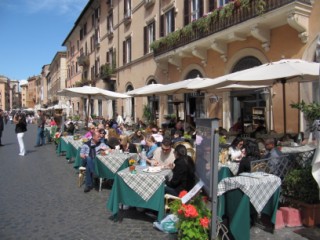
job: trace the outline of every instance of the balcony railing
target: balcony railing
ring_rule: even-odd
[[[112,66],[112,64],[108,63],[105,64],[100,67],[100,78],[104,80],[108,80],[107,81],[112,79],[115,75],[114,75],[116,71],[116,70],[115,66]]]
[[[85,67],[89,66],[89,56],[83,54],[81,55],[77,58],[77,59],[79,66],[81,66]]]
[[[215,10],[207,15],[189,24],[183,28],[172,33],[152,43],[151,46],[154,52],[154,56],[157,56],[186,45],[190,43],[219,32],[248,20],[255,18],[265,13],[270,12],[291,3],[298,2],[304,3],[310,5],[310,0],[252,0],[250,1],[242,0],[231,2],[223,7]]]

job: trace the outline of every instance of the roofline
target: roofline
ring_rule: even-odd
[[[65,45],[68,39],[71,35],[75,29],[78,25],[78,24],[85,13],[90,6],[95,0],[89,0],[87,4],[80,14],[76,21],[75,22],[73,27],[65,39],[62,44],[62,46],[66,46]]]

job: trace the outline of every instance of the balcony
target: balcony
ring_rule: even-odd
[[[103,65],[100,68],[100,78],[106,81],[110,81],[114,79],[115,78],[116,68],[116,67],[111,65],[110,63],[107,63]]]
[[[311,0],[253,0],[249,1],[241,0],[232,2],[193,22],[183,28],[172,33],[154,42],[151,46],[154,52],[155,59],[159,64],[167,62],[179,66],[183,56],[195,56],[200,58],[206,64],[206,51],[210,49],[216,51],[221,54],[221,58],[227,62],[227,51],[228,43],[235,41],[244,41],[248,36],[252,36],[261,42],[261,45],[267,52],[270,47],[270,30],[274,28],[288,24],[297,31],[299,37],[303,43],[307,43],[308,33],[308,23],[310,14],[312,7]]]
[[[78,64],[79,66],[88,67],[90,63],[89,58],[89,56],[83,54],[81,55],[77,58]]]

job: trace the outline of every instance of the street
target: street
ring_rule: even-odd
[[[36,126],[29,124],[24,139],[26,145],[27,153],[24,157],[18,155],[19,151],[13,124],[8,123],[5,127],[2,138],[2,143],[6,146],[0,147],[0,158],[2,171],[0,175],[0,239],[9,240],[26,239],[30,240],[59,239],[99,240],[106,239],[110,240],[115,239],[121,240],[126,239],[175,239],[177,235],[162,233],[152,227],[153,218],[139,212],[133,208],[122,212],[123,222],[114,222],[110,220],[111,214],[106,208],[106,203],[111,190],[104,188],[100,193],[94,190],[87,193],[83,193],[83,187],[78,188],[78,176],[72,165],[67,162],[64,156],[57,156],[54,143],[50,143],[35,149]],[[251,228],[251,239],[305,239],[286,228],[287,230],[278,231],[273,235],[256,228]]]

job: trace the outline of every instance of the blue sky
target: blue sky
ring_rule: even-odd
[[[75,22],[89,0],[0,0],[0,74],[15,80],[19,80],[26,79],[31,76],[40,74],[43,65],[50,64],[57,51],[67,50],[61,45],[73,27]]]

